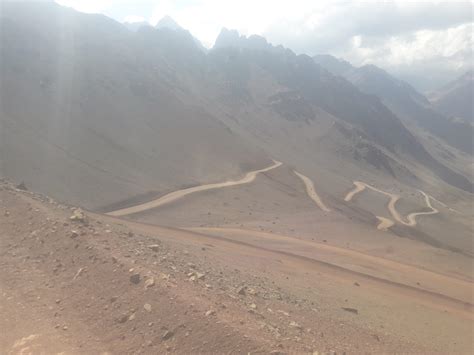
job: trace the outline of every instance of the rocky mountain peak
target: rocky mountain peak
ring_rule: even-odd
[[[155,27],[156,29],[167,28],[173,30],[178,30],[183,29],[175,20],[170,17],[171,16],[166,15],[159,21],[158,22]]]

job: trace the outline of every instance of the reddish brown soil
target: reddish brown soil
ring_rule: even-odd
[[[297,245],[293,251],[283,252],[276,247],[275,241],[269,241],[264,249],[260,243],[235,242],[235,235],[213,235],[154,226],[87,213],[84,221],[69,219],[74,211],[49,199],[2,184],[0,188],[0,245],[1,255],[0,350],[4,354],[49,353],[87,354],[102,353],[118,354],[139,353],[307,353],[332,351],[354,353],[408,352],[413,353],[469,352],[469,335],[472,331],[472,309],[434,296],[419,297],[424,289],[401,293],[399,287],[372,279],[365,274],[335,268],[309,256],[302,257]],[[139,283],[132,283],[131,275],[140,274]],[[433,337],[442,330],[443,336]]]

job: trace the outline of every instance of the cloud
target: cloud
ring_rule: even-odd
[[[342,48],[352,43],[355,37],[362,38],[367,41],[408,34],[423,30],[441,30],[472,22],[472,4],[467,2],[463,3],[399,2],[385,2],[381,3],[361,2],[341,3],[336,2],[332,3],[325,3],[307,10],[305,15],[292,20],[285,20],[281,22],[275,22],[263,33],[273,40],[282,40],[293,45],[297,51],[311,51],[319,52],[326,49],[333,49]]]
[[[449,80],[472,67],[472,49],[473,45],[472,32],[472,3],[418,2],[386,2],[382,3],[360,2],[353,3],[339,2],[322,4],[318,10],[313,10],[297,19],[275,22],[263,33],[272,43],[281,43],[299,53],[314,54],[328,53],[349,60],[355,65],[376,64],[407,79],[421,90],[431,89],[430,85],[436,85]],[[425,77],[435,76],[429,80],[422,80],[422,76],[415,73],[423,73]],[[427,71],[428,67],[434,73]]]
[[[79,0],[81,1],[75,0],[56,0],[57,3],[64,6],[71,7],[81,12],[90,13],[99,13],[104,11],[111,6],[115,2],[112,0]]]

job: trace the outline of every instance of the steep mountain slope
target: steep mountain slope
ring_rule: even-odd
[[[444,87],[435,92],[430,94],[429,98],[433,105],[435,107],[441,112],[447,115],[463,119],[469,122],[474,122],[473,100],[474,90],[473,92],[474,75],[474,71],[469,71],[460,77],[444,86]]]
[[[228,30],[224,29],[219,36],[210,57],[221,72],[225,73],[225,80],[233,85],[233,90],[239,92],[244,101],[252,101],[253,95],[245,88],[255,75],[259,75],[254,68],[263,71],[264,75],[269,75],[276,85],[285,86],[286,106],[296,99],[300,100],[297,106],[302,107],[302,101],[319,108],[349,124],[357,128],[367,140],[385,148],[390,152],[405,155],[428,168],[443,179],[454,185],[463,189],[471,190],[472,186],[467,179],[445,167],[432,157],[391,111],[375,96],[364,94],[345,79],[332,75],[314,62],[310,57],[303,55],[297,56],[293,53],[280,47],[273,47],[262,38],[257,36],[246,38]],[[280,107],[282,99],[281,94],[277,97]]]
[[[179,98],[174,91],[176,87],[172,68],[167,67],[159,55],[151,58],[134,51],[136,34],[128,31],[121,25],[103,16],[82,14],[51,4],[23,3],[2,3],[1,20],[1,84],[0,95],[2,99],[0,121],[0,173],[18,181],[24,181],[30,188],[47,193],[62,200],[92,208],[96,208],[138,195],[177,187],[187,184],[237,176],[250,167],[259,167],[270,161],[205,110]],[[191,38],[187,44],[194,46]]]
[[[95,209],[146,199],[186,185],[225,180],[268,165],[272,157],[292,164],[304,173],[318,173],[330,194],[346,189],[354,177],[366,174],[419,187],[426,182],[422,177],[429,176],[429,184],[440,185],[433,173],[449,184],[470,191],[473,187],[467,179],[445,167],[433,158],[390,110],[378,98],[363,93],[345,79],[333,76],[307,56],[298,56],[281,46],[273,47],[258,35],[246,39],[231,31],[222,31],[212,52],[205,54],[189,32],[179,29],[143,27],[136,32],[129,31],[122,25],[103,16],[80,14],[55,4],[21,3],[2,3],[1,124],[0,173],[59,199]]]
[[[344,61],[340,60],[328,55],[314,57],[313,59],[328,70],[347,79],[361,90],[369,94],[376,95],[399,117],[408,124],[414,123],[423,129],[441,138],[454,147],[471,155],[473,151],[472,139],[474,131],[470,125],[466,123],[452,120],[436,111],[425,97],[411,86],[405,82],[395,78],[383,70],[373,65],[367,65],[357,68]]]

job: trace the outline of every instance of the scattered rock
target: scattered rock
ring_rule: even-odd
[[[354,286],[358,286],[359,288],[360,284],[358,282],[354,282]]]
[[[25,183],[23,182],[22,182],[16,186],[16,189],[26,191],[28,190]]]
[[[73,238],[73,239],[79,236],[79,232],[75,230],[72,230],[71,233],[71,238]]]
[[[118,323],[125,323],[129,318],[130,317],[126,314],[124,314],[120,316],[117,320]]]
[[[215,311],[213,310],[208,310],[205,314],[205,316],[210,316],[215,314]]]
[[[141,278],[140,274],[138,273],[134,273],[134,274],[130,276],[130,282],[134,284],[138,284],[140,282]]]
[[[79,268],[75,275],[74,274],[73,280],[77,279],[86,269],[87,268]]]
[[[348,312],[355,313],[353,314],[358,314],[358,310],[354,308],[344,307],[342,307],[342,309]]]
[[[152,287],[155,285],[155,281],[153,277],[148,278],[145,282],[145,289]]]
[[[289,324],[289,326],[295,328],[299,330],[301,330],[304,328],[296,322],[295,321],[291,321]]]
[[[148,303],[144,304],[143,308],[148,312],[151,312],[152,308],[153,307],[149,304]]]
[[[157,244],[152,244],[154,245],[149,245],[148,248],[155,252],[158,252],[159,250],[159,245]]]
[[[246,286],[241,286],[243,287],[240,287],[237,291],[238,294],[241,295],[246,295]]]
[[[80,222],[84,222],[86,217],[85,216],[84,212],[80,209],[75,209],[70,217],[70,220]]]
[[[255,289],[251,288],[247,288],[247,292],[248,294],[253,296],[257,295],[257,291]]]
[[[201,273],[197,272],[196,275],[197,279],[201,280],[205,278],[205,274],[203,273]]]
[[[169,330],[166,330],[162,336],[163,341],[164,340],[167,340],[174,336],[174,332]]]

